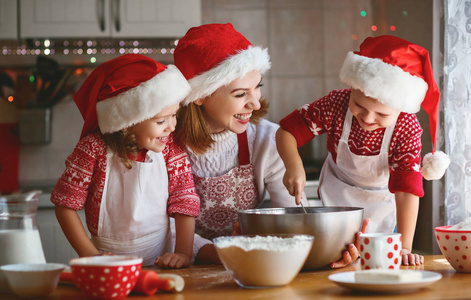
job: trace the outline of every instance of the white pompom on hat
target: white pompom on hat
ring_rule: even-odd
[[[82,131],[81,138],[99,128],[102,133],[113,133],[139,123],[155,116],[163,109],[171,105],[180,103],[190,92],[190,87],[186,79],[176,67],[172,65],[166,66],[148,57],[138,54],[127,54],[103,63],[93,70],[78,91],[74,94],[73,98],[84,119],[84,125]]]
[[[360,46],[360,51],[348,53],[340,72],[340,80],[355,89],[361,90],[366,96],[376,99],[382,103],[407,113],[417,113],[421,106],[428,114],[433,147],[432,153],[425,155],[421,172],[425,179],[432,180],[442,178],[450,162],[448,156],[444,153],[436,150],[436,136],[440,93],[433,76],[433,72],[428,51],[422,47],[394,36],[383,35],[376,37],[368,37]]]
[[[225,24],[207,24],[196,27],[190,28],[182,39],[179,40],[174,52],[174,62],[188,81],[191,87],[191,92],[185,100],[183,104],[188,104],[194,101],[208,96],[215,92],[218,88],[229,84],[234,80],[242,78],[248,73],[255,70],[260,71],[262,74],[270,68],[270,58],[267,49],[253,46],[244,36],[235,30],[231,23]]]

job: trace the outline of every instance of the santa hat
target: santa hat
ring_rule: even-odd
[[[190,28],[183,38],[179,40],[174,52],[174,63],[180,69],[182,73],[189,82],[192,90],[183,103],[187,104],[210,95],[220,87],[230,84],[234,80],[244,77],[249,72],[256,70],[260,71],[262,74],[270,68],[270,62],[267,49],[263,49],[259,47],[255,47],[242,35],[233,28],[232,24],[208,24]]]
[[[433,73],[428,51],[422,47],[397,37],[386,36],[368,37],[360,46],[360,51],[348,53],[340,72],[340,80],[355,89],[361,90],[367,96],[376,99],[382,103],[406,113],[417,113],[421,106],[428,114],[433,147],[433,151],[425,156],[423,160],[422,173],[426,180],[440,179],[451,161],[445,153],[436,150],[436,135],[440,93],[433,76]]]
[[[166,66],[152,59],[140,54],[127,54],[111,60],[100,65],[90,74],[78,91],[74,94],[73,98],[83,117],[84,121],[81,137],[95,131],[99,128],[102,133],[113,133],[151,118],[158,114],[164,108],[182,101],[189,93],[190,87],[187,81],[178,69],[172,65]]]

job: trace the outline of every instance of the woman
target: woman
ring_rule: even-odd
[[[179,42],[174,53],[174,62],[189,82],[192,89],[179,112],[175,138],[186,146],[195,182],[195,188],[200,197],[200,215],[196,220],[196,231],[199,235],[195,235],[194,252],[197,262],[211,263],[220,262],[210,239],[219,236],[233,234],[238,210],[255,208],[262,202],[265,191],[269,192],[272,207],[283,207],[294,206],[295,200],[284,187],[282,181],[285,169],[276,149],[275,134],[279,126],[260,118],[266,114],[268,106],[266,100],[261,100],[262,74],[270,68],[269,56],[266,49],[255,47],[230,24],[209,24],[191,28]],[[306,198],[303,194],[302,201],[306,204]]]

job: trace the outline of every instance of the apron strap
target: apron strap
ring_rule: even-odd
[[[238,145],[239,155],[238,153],[239,159],[239,165],[245,165],[250,164],[250,151],[249,153],[247,134],[245,130],[243,133],[237,135],[238,141]]]

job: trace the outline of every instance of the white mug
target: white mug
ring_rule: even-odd
[[[371,269],[400,269],[402,261],[402,237],[400,233],[368,233],[360,235],[360,245],[361,267],[362,270]]]

